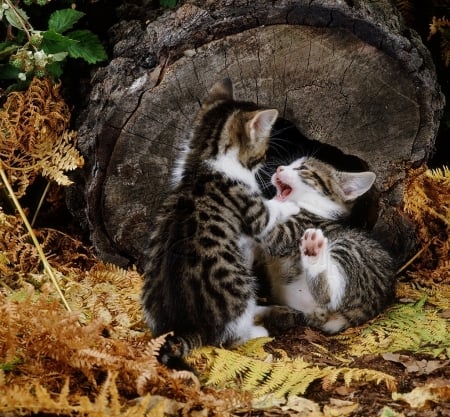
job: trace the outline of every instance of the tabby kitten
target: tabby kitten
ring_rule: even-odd
[[[279,113],[273,109],[263,109],[252,103],[233,100],[231,81],[225,80],[214,85],[196,117],[193,132],[173,176],[173,186],[163,204],[151,235],[144,275],[145,279],[142,296],[144,314],[153,335],[158,336],[168,332],[174,332],[173,336],[169,336],[160,351],[159,361],[173,367],[185,367],[181,358],[193,348],[206,344],[216,345],[237,343],[268,334],[265,328],[253,323],[256,310],[256,279],[251,268],[251,256],[253,245],[263,239],[276,238],[277,224],[300,211],[296,204],[265,199],[260,192],[254,175],[265,157],[272,126]]]
[[[373,172],[350,173],[338,171],[330,165],[311,157],[303,157],[286,166],[279,166],[271,181],[278,191],[275,200],[295,202],[302,210],[295,218],[295,232],[302,238],[299,247],[289,256],[280,258],[268,257],[268,272],[271,283],[274,301],[300,311],[302,313],[293,313],[288,310],[287,315],[294,314],[289,321],[284,315],[287,311],[276,312],[276,307],[262,320],[271,331],[284,329],[296,324],[307,324],[329,333],[336,333],[350,326],[358,325],[375,316],[394,299],[394,265],[390,256],[377,241],[373,240],[365,232],[347,227],[345,223],[357,198],[369,190],[376,178]]]

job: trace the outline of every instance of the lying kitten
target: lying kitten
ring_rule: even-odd
[[[329,333],[336,333],[350,326],[359,325],[380,313],[394,298],[394,266],[390,255],[374,240],[365,233],[345,226],[345,219],[349,216],[356,199],[370,189],[375,179],[375,174],[371,172],[351,173],[338,171],[330,165],[311,157],[303,157],[286,166],[279,166],[271,181],[278,191],[275,200],[295,202],[301,210],[295,218],[295,228],[291,227],[291,233],[298,233],[301,237],[300,247],[287,257],[267,257],[267,269],[271,284],[274,301],[300,311],[295,313],[281,309],[278,315],[275,306],[262,321],[275,333],[297,324],[307,324]]]
[[[251,267],[252,246],[259,241],[276,242],[278,225],[290,216],[299,212],[297,204],[265,199],[260,192],[254,175],[265,156],[272,126],[279,113],[274,109],[262,109],[255,104],[233,100],[231,82],[225,81],[214,85],[196,117],[193,132],[173,175],[173,186],[160,211],[151,234],[147,261],[144,273],[145,279],[142,296],[144,314],[154,337],[173,331],[174,336],[169,336],[160,351],[159,361],[173,367],[183,368],[185,364],[180,358],[196,347],[206,344],[215,345],[241,343],[251,338],[269,335],[264,327],[254,324],[254,315],[257,310],[255,294],[257,283]],[[280,246],[271,244],[275,250]]]

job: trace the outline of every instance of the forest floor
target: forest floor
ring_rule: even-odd
[[[450,170],[431,171],[422,169],[411,173],[411,180],[405,196],[405,207],[418,228],[421,253],[400,275],[397,287],[398,301],[370,323],[330,337],[310,328],[297,328],[276,339],[256,339],[236,349],[205,347],[193,353],[189,359],[198,374],[170,370],[158,363],[155,357],[164,338],[152,339],[142,320],[139,300],[143,277],[133,268],[126,270],[100,262],[91,249],[70,233],[66,223],[64,231],[42,226],[34,231],[54,271],[63,296],[71,311],[65,308],[42,266],[42,262],[20,218],[13,214],[0,213],[1,270],[2,284],[0,293],[0,416],[24,415],[149,416],[361,416],[450,416],[450,270],[449,209],[443,202],[450,200]],[[47,196],[47,218],[58,218],[54,211],[64,210],[61,189],[56,188]],[[437,196],[424,208],[417,195]]]

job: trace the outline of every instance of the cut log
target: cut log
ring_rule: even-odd
[[[175,11],[165,13],[142,30],[138,22],[121,22],[113,31],[115,56],[108,66],[95,73],[88,107],[79,120],[79,146],[86,159],[86,165],[79,181],[69,194],[69,206],[89,228],[93,244],[103,259],[122,265],[137,261],[144,252],[154,217],[167,188],[168,179],[182,140],[192,126],[193,117],[211,85],[224,77],[232,78],[236,98],[278,109],[282,117],[292,123],[307,137],[332,146],[365,162],[377,175],[376,187],[379,191],[379,219],[375,227],[387,240],[391,248],[399,258],[407,257],[415,243],[413,226],[398,212],[402,201],[403,182],[407,168],[425,163],[433,147],[443,103],[430,56],[417,34],[406,29],[388,0],[378,2],[321,0],[247,2],[243,0],[217,1],[189,1]]]

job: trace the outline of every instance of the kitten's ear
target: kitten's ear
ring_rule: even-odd
[[[368,171],[367,172],[353,173],[344,172],[340,172],[337,174],[340,185],[343,192],[346,200],[350,201],[353,200],[367,192],[372,186],[376,178],[375,173]]]
[[[202,105],[210,105],[220,100],[233,100],[233,89],[231,80],[228,78],[226,78],[217,82],[213,85],[209,91],[208,95],[204,101]]]
[[[276,120],[278,116],[278,111],[275,109],[269,109],[267,110],[263,110],[253,113],[253,117],[248,121],[246,125],[247,133],[251,140],[254,141],[260,138],[266,138],[270,136],[272,127]]]

